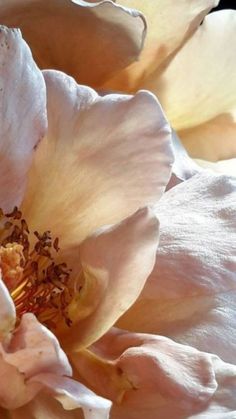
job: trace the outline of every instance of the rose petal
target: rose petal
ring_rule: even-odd
[[[213,358],[213,364],[215,373],[218,385],[217,391],[212,399],[211,403],[207,406],[206,410],[203,415],[199,414],[199,415],[194,416],[194,419],[203,419],[207,418],[212,419],[233,419],[236,415],[235,395],[236,389],[236,366],[231,364],[224,363],[222,360],[217,357]]]
[[[11,340],[9,347],[5,348],[0,348],[0,351],[5,361],[14,366],[28,379],[40,373],[46,372],[55,374],[71,376],[72,372],[70,365],[66,356],[60,347],[59,343],[53,334],[48,329],[38,322],[34,315],[29,312],[22,317],[20,325],[15,332]]]
[[[138,58],[143,42],[146,30],[146,23],[141,13],[120,6],[106,0],[93,3],[79,0],[75,1],[65,0],[60,1],[54,0],[45,1],[23,0],[8,0],[0,9],[0,16],[1,22],[8,26],[19,27],[22,31],[24,37],[30,46],[36,61],[41,68],[50,68],[62,70],[76,78],[83,84],[96,85],[104,81],[116,71],[123,68]]]
[[[120,327],[152,333],[165,334],[180,342],[189,344],[203,351],[213,351],[225,361],[235,363],[236,343],[235,329],[236,325],[235,315],[236,305],[235,301],[236,287],[236,220],[235,216],[236,204],[236,179],[204,172],[173,188],[165,194],[156,208],[157,217],[161,220],[160,240],[155,268],[148,280],[139,300],[123,317],[118,323]]]
[[[168,418],[181,419],[185,418],[198,419],[234,419],[236,416],[235,403],[236,381],[236,366],[231,364],[227,364],[217,357],[212,356],[212,362],[217,384],[217,389],[210,401],[205,404],[204,408],[199,409],[198,413],[192,414],[186,416],[186,408],[181,409],[179,405],[174,405],[170,403],[166,404],[154,409],[152,407],[146,408],[142,406],[137,409],[128,406],[116,405],[114,403],[111,415],[111,419],[153,419],[154,417],[163,418]]]
[[[6,211],[11,210],[14,205],[19,205],[22,199],[25,187],[26,177],[31,161],[34,148],[41,138],[44,136],[46,127],[46,96],[44,79],[33,61],[31,53],[28,47],[22,39],[20,31],[15,29],[9,29],[2,26],[0,28],[0,155],[1,153],[0,162],[0,184],[1,194],[0,207]]]
[[[75,409],[81,407],[83,411],[84,415],[84,419],[108,419],[111,406],[111,402],[98,396],[91,391],[83,385],[71,379],[64,377],[60,377],[50,374],[40,374],[30,381],[33,383],[36,381],[41,383],[50,390],[50,392],[62,405],[64,409],[68,410]]]
[[[29,386],[26,384],[24,375],[18,371],[16,367],[6,362],[0,354],[0,405],[7,409],[15,409],[29,402],[37,393],[41,389],[42,385],[37,382],[33,383]]]
[[[16,315],[15,306],[7,288],[6,287],[0,276],[0,341],[2,341],[13,331],[15,324],[16,319]]]
[[[30,177],[30,184],[23,210],[32,227],[44,231],[50,229],[61,241],[61,246],[77,244],[98,227],[119,221],[133,212],[138,208],[156,201],[162,194],[169,179],[172,161],[171,138],[170,128],[155,97],[147,92],[140,92],[134,96],[116,95],[99,96],[90,88],[77,85],[74,80],[62,73],[50,71],[45,73],[48,95],[48,109],[49,127],[48,138],[39,146]]]
[[[105,397],[110,398],[117,403],[135,408],[152,408],[157,410],[164,405],[183,408],[187,411],[193,412],[205,407],[206,402],[211,399],[217,388],[211,354],[200,352],[189,346],[181,345],[165,337],[152,335],[131,333],[115,329],[108,333],[93,347],[94,355],[88,356],[83,351],[72,355],[72,360],[79,374],[91,388]],[[96,363],[96,351],[98,355]]]
[[[71,411],[65,410],[59,402],[53,398],[51,394],[41,391],[33,400],[26,405],[17,409],[9,411],[7,413],[11,419],[57,419],[84,419],[83,411],[79,408]],[[1,419],[5,419],[4,415]]]
[[[133,64],[127,69],[120,73],[107,83],[105,87],[123,91],[135,91],[145,84],[145,80],[154,74],[160,73],[159,65],[184,42],[196,29],[210,9],[216,6],[220,2],[217,0],[184,0],[180,1],[166,0],[150,0],[146,1],[140,0],[119,0],[119,3],[132,8],[135,8],[142,11],[147,19],[148,29],[143,51],[138,62]]]
[[[195,127],[178,132],[182,142],[192,157],[215,161],[222,159],[228,159],[236,156],[236,112],[231,112],[231,113],[220,115],[213,119]]]
[[[213,163],[214,162],[204,161],[206,160],[195,159],[195,162],[200,165],[200,167],[213,170],[214,172],[228,175],[229,176],[236,176],[236,158],[232,159],[226,160],[224,160]]]
[[[236,26],[236,11],[230,10],[226,10],[209,14],[205,19],[203,23],[195,33],[175,56],[158,79],[154,73],[146,83],[142,86],[156,93],[165,111],[175,130],[181,130],[195,126],[210,120],[219,115],[235,109],[236,99],[235,93],[236,87],[236,79],[235,75],[236,57],[234,49],[231,41],[235,36]]]
[[[172,142],[175,160],[172,169],[172,174],[169,182],[166,189],[168,190],[174,186],[188,179],[198,173],[201,172],[201,168],[190,158],[180,141],[176,133],[172,130]]]
[[[140,293],[148,276],[152,270],[155,262],[155,255],[158,242],[158,221],[148,209],[142,209],[119,224],[111,227],[105,227],[85,240],[80,249],[80,255],[84,276],[85,284],[69,308],[69,316],[72,321],[72,327],[65,329],[64,344],[70,349],[88,346],[105,333],[114,323],[133,303]]]

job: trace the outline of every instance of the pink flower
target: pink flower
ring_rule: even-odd
[[[83,351],[101,337],[136,300],[154,266],[159,234],[159,223],[154,213],[144,205],[153,204],[161,197],[170,178],[172,161],[171,130],[155,97],[147,92],[139,92],[135,96],[111,95],[101,97],[91,88],[79,85],[70,77],[55,71],[40,72],[33,60],[27,44],[23,41],[19,30],[0,27],[0,63],[1,209],[0,263],[1,269],[0,292],[0,375],[0,405],[12,417],[45,417],[46,413],[51,417],[72,417],[65,410],[76,409],[75,415],[82,415],[78,409],[82,407],[86,419],[107,418],[111,402],[96,395],[79,382],[81,377],[71,368],[64,349],[69,357],[73,351]],[[52,241],[50,230],[54,236]]]
[[[192,163],[173,134],[154,96],[143,91],[131,96],[113,94],[101,97],[92,89],[78,85],[73,79],[58,71],[44,71],[42,75],[33,62],[26,44],[21,40],[19,32],[2,29],[1,55],[2,93],[2,173],[1,182],[3,215],[1,219],[3,227],[1,255],[2,283],[2,349],[4,380],[11,374],[6,371],[13,366],[16,378],[22,370],[17,404],[13,404],[11,393],[0,387],[0,396],[10,398],[1,404],[13,418],[30,416],[68,418],[81,417],[80,405],[88,418],[107,418],[111,400],[113,404],[111,419],[167,418],[234,418],[236,410],[235,397],[236,383],[234,294],[235,290],[236,230],[235,219],[236,179],[202,171]],[[58,24],[53,28],[46,8],[39,3],[39,15],[52,31],[48,51],[51,60],[55,38],[64,40],[60,33],[62,14],[69,12],[68,31],[73,31],[77,13],[84,17],[85,28],[90,29],[92,18],[103,49],[109,36],[120,31],[126,38],[118,37],[113,59],[101,67],[96,60],[81,66],[81,74],[94,80],[94,85],[107,88],[126,78],[130,90],[138,88],[132,81],[145,82],[156,93],[153,75],[160,70],[149,66],[152,48],[144,51],[140,62],[121,72],[140,52],[146,25],[141,14],[107,1],[99,3],[78,1],[75,3],[55,3]],[[166,64],[165,77],[191,43],[201,38],[204,25],[196,30],[203,16],[216,2],[194,2],[177,4],[172,19],[180,27],[164,25],[164,51],[157,50],[158,66]],[[13,2],[2,8],[4,19],[25,17],[26,33],[35,5],[29,1],[16,14],[17,3]],[[42,362],[24,362],[35,358],[38,350],[27,337],[34,333],[46,352]],[[64,55],[66,64],[70,64],[71,42]],[[172,137],[175,159],[171,178],[172,151],[169,144]],[[179,111],[170,120],[180,122],[182,115]],[[21,358],[22,340],[27,343]],[[182,133],[189,128],[174,126]],[[40,323],[44,323],[54,334],[49,333]],[[157,78],[162,88],[162,72]],[[15,205],[21,208],[7,214]],[[190,112],[189,121],[198,116]],[[147,205],[154,205],[151,211],[143,207]],[[176,10],[182,12],[176,22]],[[52,242],[48,228],[56,239]],[[37,52],[43,54],[41,43]],[[58,238],[62,249],[58,253]],[[65,352],[73,368],[72,373]],[[71,273],[64,262],[73,269]],[[186,94],[181,86],[180,94]]]

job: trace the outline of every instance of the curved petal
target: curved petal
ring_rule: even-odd
[[[207,402],[212,399],[217,387],[211,354],[200,352],[189,346],[181,345],[165,337],[145,334],[136,334],[116,329],[111,331],[93,346],[92,351],[88,354],[84,351],[72,354],[72,361],[81,377],[97,392],[123,406],[128,406],[135,409],[140,408],[153,409],[158,417],[158,409],[165,406],[169,411],[172,406],[172,416],[175,409],[182,409],[189,413],[204,409]]]
[[[215,12],[207,16],[203,23],[195,33],[175,56],[158,79],[155,73],[145,83],[143,87],[148,89],[156,93],[169,119],[176,130],[181,130],[195,126],[205,122],[219,115],[235,109],[236,99],[235,93],[236,87],[235,66],[236,68],[236,58],[234,46],[231,41],[235,37],[236,27],[236,11],[230,10]]]
[[[217,384],[217,389],[210,401],[207,403],[194,414],[190,416],[186,411],[189,406],[181,406],[168,403],[157,408],[147,407],[148,408],[143,407],[135,408],[127,406],[117,405],[114,404],[111,414],[111,419],[141,419],[145,417],[145,419],[152,419],[157,416],[159,418],[168,418],[181,419],[185,418],[198,419],[234,419],[236,414],[235,405],[236,377],[236,366],[231,364],[224,363],[220,358],[212,356],[212,362]]]
[[[235,363],[236,343],[235,329],[236,325],[235,315],[236,273],[236,178],[219,175],[215,175],[204,171],[170,190],[163,197],[156,208],[157,215],[160,220],[160,240],[155,267],[146,284],[138,302],[128,311],[118,323],[120,327],[152,333],[165,334],[180,342],[189,344],[203,351],[209,352],[213,351],[225,361]]]
[[[166,189],[168,190],[173,187],[182,182],[190,178],[202,170],[200,166],[195,163],[193,159],[190,158],[180,141],[176,133],[172,129],[172,141],[174,156],[175,160],[172,169],[172,174],[169,182]]]
[[[8,347],[4,349],[0,347],[0,352],[7,363],[16,367],[20,373],[24,374],[24,378],[28,379],[40,373],[44,373],[44,372],[70,376],[72,375],[72,370],[65,354],[60,347],[59,343],[55,337],[47,328],[40,324],[33,314],[28,313],[22,316],[20,325],[16,330],[12,338]]]
[[[146,80],[154,71],[155,75],[160,72],[160,65],[194,32],[206,14],[219,3],[219,0],[181,0],[177,1],[169,0],[150,0],[146,1],[140,0],[119,0],[119,3],[132,8],[135,8],[143,12],[147,20],[148,29],[143,51],[138,62],[133,64],[127,69],[120,73],[107,83],[105,87],[123,91],[135,91],[144,85]]]
[[[91,391],[83,385],[71,379],[64,377],[60,377],[50,374],[40,374],[31,380],[32,384],[36,381],[42,383],[58,401],[62,404],[63,408],[67,410],[76,409],[80,407],[82,408],[84,415],[84,419],[108,419],[111,406],[111,402],[98,396]]]
[[[236,157],[236,111],[230,113],[217,116],[217,117],[200,125],[181,131],[178,133],[181,140],[191,156],[197,158],[214,161]]]
[[[1,192],[0,207],[5,211],[9,211],[16,205],[21,203],[25,187],[26,177],[31,161],[35,146],[44,135],[46,128],[46,93],[44,80],[41,73],[36,66],[32,58],[31,52],[22,38],[19,30],[6,28],[2,26],[0,28],[0,188]]]
[[[9,293],[9,292],[1,278],[0,279],[0,341],[2,341],[10,335],[14,328],[16,319],[16,315],[15,306],[13,301]]]
[[[229,176],[235,176],[236,178],[236,158],[233,159],[223,160],[216,162],[212,162],[204,160],[195,159],[195,162],[201,167],[206,169],[210,169],[217,173],[225,174]]]
[[[5,361],[1,354],[0,356],[0,406],[7,409],[15,409],[27,403],[41,390],[42,386],[39,382],[32,383],[29,387],[25,381],[24,375],[18,371],[18,369]]]
[[[149,92],[139,92],[135,96],[111,95],[100,97],[90,88],[77,85],[75,81],[62,73],[50,71],[45,73],[48,95],[48,110],[49,126],[48,137],[38,148],[30,176],[30,182],[23,211],[31,227],[45,231],[49,229],[60,238],[61,246],[77,244],[98,227],[119,221],[141,207],[156,202],[163,192],[170,176],[172,159],[172,152],[170,143],[171,135],[170,128],[156,99]]]
[[[86,347],[103,335],[114,323],[134,302],[140,293],[148,276],[153,269],[158,241],[159,223],[155,216],[148,209],[142,209],[119,224],[114,226],[103,228],[85,240],[80,247],[80,255],[84,278],[84,285],[69,308],[69,316],[72,321],[72,327],[66,329],[63,341],[68,349]]]
[[[74,419],[85,419],[82,411],[80,408],[68,411],[64,409],[60,402],[53,398],[51,394],[41,391],[32,401],[25,405],[17,409],[13,410],[7,412],[9,418],[12,419]],[[4,415],[1,419],[5,419]]]
[[[2,0],[0,4],[0,21],[8,26],[19,27],[22,31],[24,37],[32,50],[34,58],[39,66],[44,69],[51,68],[61,70],[71,75],[84,84],[97,85],[103,82],[116,71],[120,70],[137,59],[141,50],[146,30],[146,23],[140,12],[122,7],[109,0],[99,1],[95,3],[79,0],[58,0],[6,0]]]

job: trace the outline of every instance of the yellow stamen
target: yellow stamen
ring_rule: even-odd
[[[54,258],[59,250],[58,241],[57,237],[53,242],[49,230],[40,235],[37,231],[33,233],[36,238],[32,239],[26,222],[22,217],[21,213],[16,207],[11,213],[4,215],[0,209],[0,223],[2,227],[0,231],[0,266],[2,273],[2,278],[7,286],[15,304],[18,320],[25,312],[32,312],[44,323],[49,327],[55,329],[62,319],[69,326],[71,322],[68,316],[67,310],[72,298],[69,282],[70,271],[65,263],[58,264],[54,262]],[[35,242],[32,247],[31,241]]]

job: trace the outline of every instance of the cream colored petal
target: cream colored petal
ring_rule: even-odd
[[[32,158],[34,148],[45,133],[46,129],[46,94],[45,83],[41,73],[33,61],[31,53],[28,47],[22,38],[19,30],[6,28],[0,25],[0,188],[1,192],[0,201],[0,207],[6,211],[10,210],[16,205],[21,203],[23,195],[25,189],[26,177]]]
[[[145,208],[138,211],[133,215],[116,225],[99,229],[94,235],[87,238],[80,246],[80,257],[83,270],[85,283],[68,310],[69,316],[72,321],[71,327],[65,329],[62,342],[65,347],[70,351],[74,348],[86,347],[91,344],[104,334],[127,309],[134,303],[141,291],[154,265],[158,242],[159,224],[157,219],[149,209]]]
[[[213,174],[203,171],[200,175],[196,175],[167,192],[157,206],[157,215],[160,220],[160,240],[155,267],[147,282],[139,299],[121,319],[118,324],[121,327],[145,332],[163,334],[172,338],[179,342],[188,344],[206,352],[213,352],[227,362],[236,363],[236,302],[235,298],[236,290],[236,178]]]
[[[185,130],[179,131],[179,137],[189,153],[192,157],[206,160],[215,161],[236,157],[236,112],[231,112],[231,113],[220,115],[211,120],[197,126]]]
[[[144,83],[144,87],[156,93],[164,108],[169,119],[176,130],[181,130],[195,126],[235,109],[236,99],[235,93],[236,89],[236,57],[234,44],[231,40],[235,38],[236,30],[236,11],[230,10],[215,12],[207,16],[203,23],[195,33],[165,68],[159,78],[155,73]]]
[[[172,160],[171,137],[170,128],[155,97],[147,92],[139,92],[135,96],[111,95],[100,97],[90,88],[77,85],[75,81],[62,73],[50,71],[45,73],[48,95],[48,111],[49,127],[48,136],[38,148],[30,176],[30,183],[23,209],[28,222],[34,229],[43,231],[50,230],[61,239],[61,246],[77,244],[98,227],[117,222],[143,206],[151,204],[160,198],[170,177]]]
[[[135,10],[129,10],[113,3],[109,0],[99,1],[94,4],[84,1],[58,0],[0,0],[0,21],[8,26],[19,27],[22,31],[24,37],[32,50],[35,59],[40,68],[51,68],[64,71],[76,78],[80,83],[94,85],[102,82],[109,76],[136,60],[141,50],[146,29],[146,25],[143,16]]]
[[[236,158],[232,159],[226,160],[224,160],[217,162],[214,163],[209,161],[196,159],[195,162],[201,167],[206,169],[210,169],[217,173],[225,174],[231,176],[235,176],[236,178]]]
[[[138,62],[132,64],[129,68],[118,74],[105,85],[107,87],[123,91],[135,91],[144,85],[146,79],[155,71],[159,72],[160,64],[184,42],[196,29],[210,9],[216,6],[220,0],[124,0],[120,0],[119,3],[126,6],[140,10],[143,12],[147,20],[147,38],[146,38],[143,51]]]

